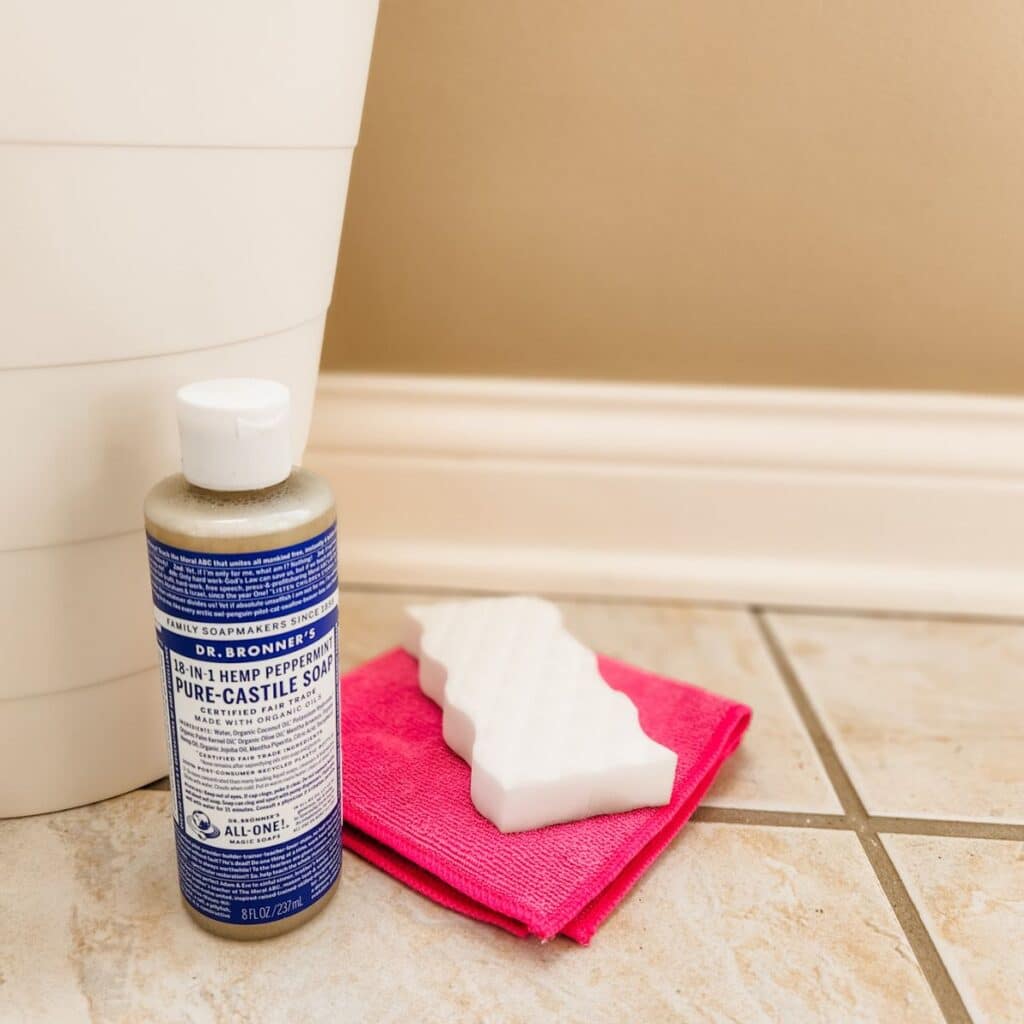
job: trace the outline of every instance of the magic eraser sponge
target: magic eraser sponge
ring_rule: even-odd
[[[404,648],[419,659],[419,681],[422,691],[443,709],[443,737],[450,748],[471,765],[471,798],[476,808],[503,832],[516,832],[603,814],[669,803],[678,759],[675,752],[651,740],[641,728],[636,707],[627,696],[610,688],[599,674],[596,655],[567,631],[556,606],[536,597],[507,597],[443,602],[406,608]]]

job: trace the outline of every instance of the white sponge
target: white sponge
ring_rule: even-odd
[[[443,738],[454,751],[471,765],[471,797],[476,808],[503,832],[515,832],[596,815],[668,803],[673,788],[677,754],[650,739],[640,727],[637,709],[628,697],[610,688],[599,674],[596,656],[565,629],[556,606],[533,596],[443,602],[406,608],[405,648],[419,659],[419,682],[424,693],[443,708]]]

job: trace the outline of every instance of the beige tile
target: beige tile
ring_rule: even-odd
[[[52,826],[56,818],[34,818],[0,822],[0,1022],[55,1022],[88,1020],[90,1006],[81,984],[80,965],[69,955],[71,936],[75,933],[79,890],[73,850]]]
[[[1024,822],[1024,625],[773,614],[769,618],[870,814],[998,822]]]
[[[881,837],[962,997],[976,1024],[1016,1024],[1024,1014],[1024,842],[904,835],[886,835]]]
[[[657,673],[692,682],[749,704],[754,710],[753,722],[739,750],[730,760],[704,803],[712,805],[772,810],[837,813],[841,810],[815,751],[788,696],[750,615],[742,610],[685,607],[676,605],[577,601],[560,601],[567,623],[581,640],[599,651]],[[347,592],[342,599],[342,665],[345,670],[394,645],[402,606],[413,600],[431,600],[422,595],[373,592]]]
[[[341,669],[343,673],[372,658],[398,645],[402,610],[406,604],[416,601],[428,601],[436,598],[416,593],[399,593],[388,591],[362,591],[346,589],[343,585],[341,590],[339,612],[341,646],[340,657]]]
[[[853,833],[709,824],[689,826],[586,949],[560,939],[546,945],[517,939],[439,908],[348,854],[338,898],[318,917],[296,933],[263,943],[237,944],[210,937],[194,926],[178,904],[166,792],[141,791],[109,802],[51,816],[0,822],[0,849],[18,851],[10,863],[5,859],[0,956],[6,978],[0,992],[0,1017],[9,1020],[45,1019],[73,1021],[120,1022],[316,1021],[637,1021],[934,1022],[941,1021],[929,990]]]

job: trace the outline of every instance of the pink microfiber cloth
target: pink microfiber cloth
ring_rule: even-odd
[[[562,933],[584,945],[688,819],[727,757],[735,750],[750,720],[750,708],[706,691],[659,677],[605,657],[599,659],[601,673],[610,686],[628,695],[638,707],[642,727],[652,738],[678,752],[678,767],[670,804],[505,835],[475,810],[470,798],[470,767],[448,748],[441,735],[441,710],[419,690],[417,661],[402,650],[394,650],[352,671],[342,680],[345,845],[396,878],[440,904],[518,935],[534,934],[544,941]]]

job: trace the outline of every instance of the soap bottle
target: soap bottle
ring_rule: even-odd
[[[292,464],[288,388],[274,381],[239,378],[204,381],[183,387],[176,396],[183,471],[156,484],[144,502],[161,683],[165,699],[171,800],[180,884],[186,909],[201,927],[228,938],[267,938],[293,929],[321,910],[337,889],[341,859],[341,778],[336,521],[334,498],[325,480]]]

